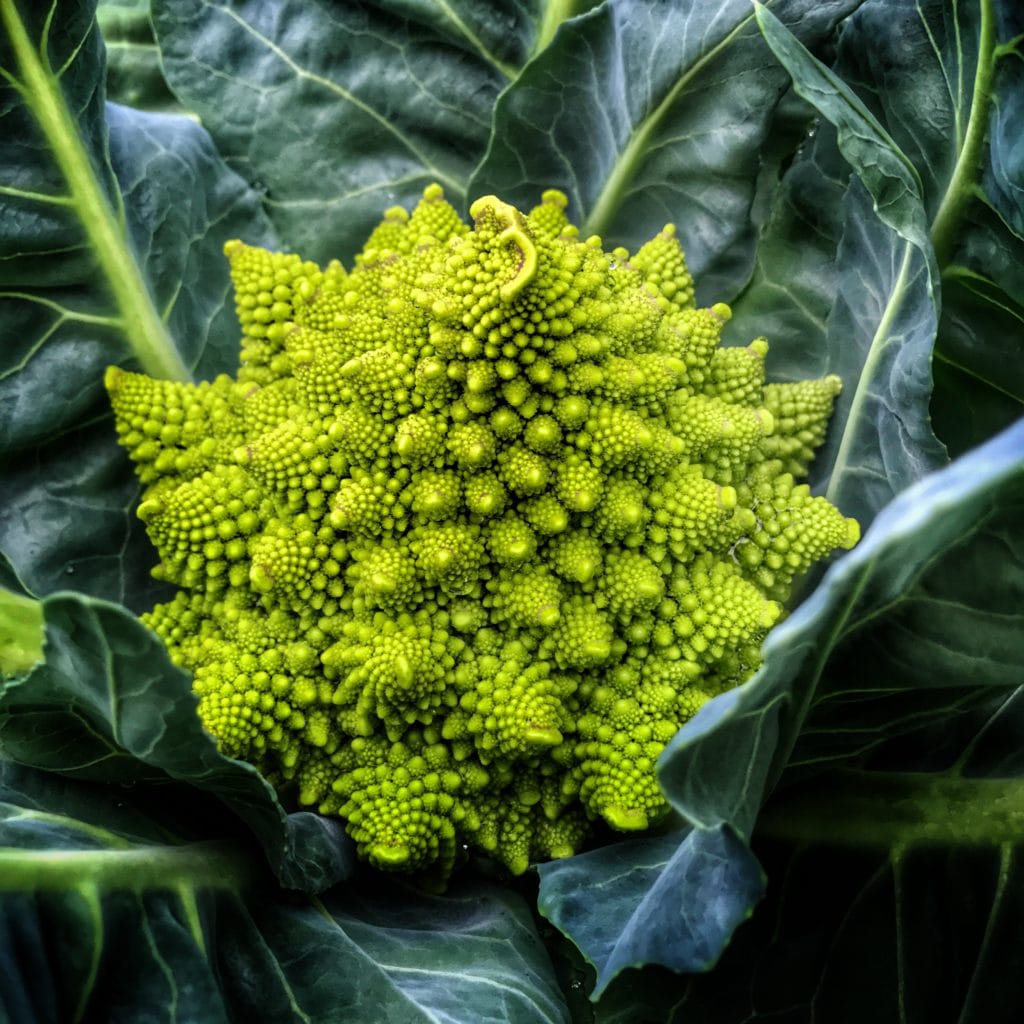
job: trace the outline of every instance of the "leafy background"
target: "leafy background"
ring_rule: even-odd
[[[45,620],[47,661],[6,681],[0,702],[0,1020],[615,1021],[1015,1021],[1022,1018],[1024,751],[1024,420],[1024,14],[1013,0],[843,0],[562,2],[151,0],[42,5],[0,0],[0,207],[1,659],[34,621]],[[188,682],[133,616],[162,595],[147,573],[154,559],[132,512],[138,489],[116,444],[100,381],[105,364],[139,359],[138,332],[197,380],[233,370],[237,342],[221,245],[233,236],[322,258],[352,255],[385,206],[410,203],[435,179],[458,206],[487,191],[527,205],[547,186],[563,188],[582,230],[629,247],[676,221],[705,301],[732,302],[731,343],[768,334],[775,380],[839,372],[846,388],[813,483],[868,528],[863,543],[806,586],[803,601],[770,638],[757,678],[706,706],[665,752],[659,774],[676,815],[664,831],[545,865],[514,885],[475,864],[442,896],[419,892],[356,865],[339,827],[308,814],[287,814],[254,771],[220,756],[196,723]],[[39,96],[60,96],[68,117],[48,123]]]

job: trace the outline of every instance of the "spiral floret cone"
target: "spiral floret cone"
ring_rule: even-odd
[[[349,270],[231,242],[226,246],[243,338],[238,376],[196,386],[162,382],[114,368],[106,375],[119,435],[146,486],[139,512],[161,557],[156,573],[183,591],[145,616],[179,663],[193,672],[202,721],[226,754],[250,759],[281,785],[287,799],[343,818],[361,853],[380,869],[449,873],[467,847],[477,847],[518,873],[538,858],[570,855],[587,841],[596,820],[629,832],[654,823],[667,809],[653,770],[674,731],[710,697],[756,671],[760,645],[797,576],[832,551],[856,543],[857,526],[799,482],[826,430],[838,379],[765,385],[768,343],[761,337],[742,350],[719,347],[729,307],[698,308],[676,229],[671,224],[633,254],[581,238],[566,216],[567,198],[553,189],[527,214],[491,195],[476,199],[467,225],[433,185],[412,212],[390,209]]]

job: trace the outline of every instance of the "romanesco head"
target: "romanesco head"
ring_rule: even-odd
[[[668,810],[653,770],[666,741],[711,697],[754,673],[763,636],[779,618],[793,580],[818,559],[857,542],[858,526],[798,481],[825,434],[838,379],[765,385],[763,337],[740,349],[718,347],[729,307],[695,308],[692,282],[672,224],[633,254],[578,237],[555,190],[527,215],[491,195],[474,201],[468,227],[432,185],[412,214],[390,209],[349,271],[231,242],[227,247],[243,336],[238,376],[189,386],[111,369],[106,374],[118,430],[146,488],[139,512],[162,559],[155,573],[183,589],[145,617],[179,663],[192,671],[203,723],[227,755],[251,760],[297,802],[343,818],[362,853],[380,868],[448,872],[467,845],[486,851],[517,873],[535,859],[573,854],[601,821],[617,831],[645,828]]]

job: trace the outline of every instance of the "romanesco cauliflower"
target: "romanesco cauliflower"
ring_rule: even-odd
[[[668,809],[655,778],[655,761],[669,739],[710,697],[749,678],[795,577],[833,550],[855,544],[858,526],[798,481],[824,435],[839,379],[764,385],[765,339],[741,348],[718,347],[729,307],[696,308],[691,278],[672,225],[633,254],[581,238],[565,217],[566,197],[551,190],[527,216],[491,195],[474,202],[470,229],[432,185],[412,214],[389,209],[349,271],[231,242],[227,247],[243,336],[239,375],[190,386],[110,368],[106,377],[119,432],[146,489],[138,511],[162,557],[155,573],[183,589],[144,618],[192,674],[202,720],[225,754],[253,762],[297,802],[343,818],[361,853],[379,867],[448,873],[466,845],[485,850],[518,874],[536,859],[572,855],[600,819],[617,830],[642,830]]]

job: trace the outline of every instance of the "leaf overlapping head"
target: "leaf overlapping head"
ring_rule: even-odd
[[[180,663],[193,671],[202,720],[226,753],[252,761],[301,803],[344,818],[361,851],[379,867],[449,871],[464,845],[481,847],[518,873],[534,859],[572,854],[600,820],[619,830],[643,829],[667,809],[653,773],[657,755],[679,727],[710,697],[749,678],[795,577],[833,550],[856,543],[858,527],[798,481],[824,436],[839,379],[764,384],[765,339],[740,349],[718,347],[729,307],[696,308],[684,256],[671,225],[633,254],[581,238],[565,217],[565,196],[551,190],[528,215],[489,195],[473,203],[469,228],[433,185],[413,212],[390,209],[349,271],[234,243],[227,245],[244,341],[238,378],[186,386],[111,369],[107,378],[120,436],[147,487],[139,512],[163,560],[156,572],[184,589],[145,617]]]

